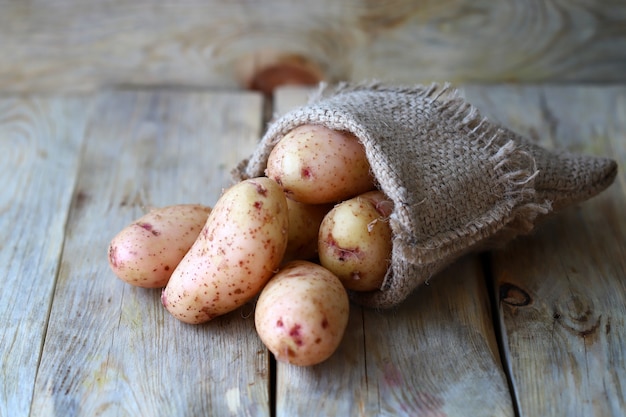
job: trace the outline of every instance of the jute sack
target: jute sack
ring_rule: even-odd
[[[539,218],[568,205],[588,199],[608,187],[616,176],[617,164],[609,159],[547,150],[489,121],[448,86],[433,85],[407,88],[379,85],[353,85],[343,84],[332,88],[324,87],[304,106],[291,111],[272,122],[251,157],[240,163],[233,173],[236,180],[265,175],[267,159],[274,145],[293,128],[306,124],[319,124],[332,129],[352,132],[362,143],[379,187],[395,204],[390,223],[394,235],[391,266],[380,289],[372,292],[351,294],[353,301],[367,307],[386,308],[398,305],[422,283],[464,254],[501,245],[518,235],[530,233]]]

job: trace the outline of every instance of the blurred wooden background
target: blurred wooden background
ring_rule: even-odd
[[[320,1],[274,0],[255,1],[243,0],[185,0],[164,2],[159,0],[0,0],[0,91],[11,92],[37,91],[84,91],[106,86],[154,86],[234,88],[257,83],[253,78],[269,66],[278,65],[265,83],[275,83],[274,78],[304,82],[320,79],[331,81],[368,78],[404,83],[444,80],[460,83],[491,82],[621,82],[626,80],[626,2],[622,0],[526,0],[493,2],[488,0],[397,0],[381,2],[369,0]]]
[[[295,0],[0,0],[0,278],[0,417],[95,416],[296,416],[301,415],[392,416],[625,416],[626,410],[626,216],[626,0],[394,0],[299,1]],[[311,88],[284,86],[367,79],[407,84],[447,81],[461,87],[462,94],[488,117],[544,145],[615,158],[620,168],[615,184],[601,196],[561,214],[534,235],[519,239],[501,251],[463,258],[393,311],[381,312],[353,307],[345,340],[330,361],[306,370],[277,363],[255,335],[252,304],[203,326],[186,326],[164,313],[158,292],[131,287],[115,278],[106,262],[106,247],[116,232],[150,207],[189,202],[213,204],[230,180],[229,169],[252,152],[273,114],[281,114],[305,102]]]

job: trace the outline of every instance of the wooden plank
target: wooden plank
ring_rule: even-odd
[[[365,415],[369,406],[367,399],[367,378],[365,362],[363,314],[360,307],[351,306],[349,321],[344,338],[338,350],[326,361],[316,366],[303,368],[280,363],[276,363],[276,385],[275,389],[276,417],[299,416],[309,415],[313,409],[316,415],[335,415],[340,416]],[[275,114],[279,115],[306,102],[311,90],[298,87],[284,87],[277,90],[274,99]]]
[[[488,294],[477,257],[467,257],[421,288],[397,309],[377,312],[353,305],[346,335],[339,349],[328,361],[310,368],[301,368],[277,363],[276,416],[292,416],[309,415],[311,410],[320,415],[388,415],[399,416],[432,415],[513,416],[513,408],[504,373],[501,368],[497,345],[492,325]],[[279,89],[275,101],[279,114],[305,101],[308,91],[294,88]]]
[[[45,97],[13,98],[0,98],[0,183],[2,187],[0,194],[0,275],[3,279],[3,287],[0,295],[0,416],[28,416],[42,346],[65,233],[65,227],[77,174],[88,105],[82,98],[49,98]]]
[[[611,156],[617,160],[620,169],[615,184],[601,195],[577,206],[565,210],[541,226],[534,235],[514,242],[504,251],[494,253],[495,290],[499,295],[498,309],[502,325],[506,360],[509,367],[521,416],[556,415],[579,416],[621,416],[626,414],[626,309],[626,218],[623,213],[626,202],[626,141],[626,86],[605,87],[546,87],[470,88],[466,96],[492,118],[521,132],[534,137],[547,146],[572,149],[584,153]]]
[[[451,0],[435,2],[400,0],[383,4],[366,0],[301,2],[266,0],[262,2],[209,0],[201,1],[116,0],[105,2],[73,0],[37,2],[0,2],[0,55],[7,58],[0,61],[0,91],[91,90],[106,85],[238,87],[276,56],[285,58],[297,67],[301,61],[329,81],[373,79],[406,83],[446,80],[458,82],[545,81],[625,81],[626,4],[619,0],[577,3],[556,0],[492,2],[487,0]]]
[[[167,416],[230,415],[269,416],[268,355],[255,333],[251,305],[201,326],[186,325],[171,317],[160,304],[160,291],[133,287],[115,278],[108,266],[106,253],[109,241],[121,228],[144,213],[148,207],[191,202],[213,205],[230,178],[229,169],[250,152],[260,135],[262,100],[257,94],[148,92],[109,92],[98,97],[97,106],[89,119],[85,149],[68,224],[66,240],[46,338],[35,387],[31,416],[70,415]]]
[[[466,257],[430,280],[430,284],[418,289],[396,313],[365,312],[365,348],[367,352],[367,371],[370,402],[374,402],[376,412],[383,415],[514,416],[510,393],[501,364],[490,312],[490,303],[483,273],[477,257]]]

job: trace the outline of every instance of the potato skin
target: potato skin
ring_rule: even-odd
[[[132,285],[147,288],[160,288],[165,287],[176,267],[193,244],[199,234],[209,215],[212,208],[197,204],[179,204],[153,209],[120,231],[111,241],[108,248],[108,259],[110,267],[118,278]]]
[[[345,201],[335,206],[325,217],[320,226],[318,246],[319,257],[321,265],[333,272],[342,282],[346,288],[356,291],[368,291],[379,289],[389,268],[392,248],[392,233],[388,219],[394,204],[380,191],[372,191]]]
[[[283,263],[293,260],[310,260],[317,257],[318,245],[318,234],[320,225],[323,219],[333,206],[332,204],[313,205],[298,202],[288,198],[287,201],[289,217],[289,224],[288,243],[284,258]]]
[[[347,292],[338,279],[331,272],[313,262],[297,260],[286,264],[265,286],[258,299],[255,311],[255,326],[261,340],[279,361],[301,366],[310,366],[323,362],[335,352],[342,340],[349,319],[349,302]]]
[[[173,316],[186,323],[199,324],[236,309],[256,296],[278,267],[283,257],[287,242],[288,216],[286,197],[278,185],[271,179],[263,177],[245,180],[229,188],[216,203],[198,238],[175,270],[162,294],[162,303]]]
[[[272,150],[268,158],[266,175],[281,185],[289,198],[306,204],[321,204],[341,201],[375,188],[375,184],[363,146],[354,135],[348,132],[337,131],[318,125],[302,125],[287,133]]]

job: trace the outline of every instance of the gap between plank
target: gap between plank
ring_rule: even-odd
[[[276,403],[277,383],[277,367],[276,360],[271,352],[268,351],[269,377],[269,384],[268,388],[269,394],[269,409],[271,417],[276,417],[277,411]]]
[[[521,417],[519,401],[516,394],[510,366],[504,345],[504,330],[499,319],[499,298],[492,267],[492,256],[491,252],[484,252],[479,255],[480,262],[490,302],[490,309],[491,317],[501,364],[506,379],[515,417]]]
[[[266,348],[268,356],[269,378],[268,384],[269,406],[270,417],[276,417],[277,413],[277,363],[273,354]],[[272,119],[275,111],[274,106],[275,105],[274,94],[263,94],[261,114],[262,120],[262,127],[261,136],[259,139],[265,134],[269,123]]]

